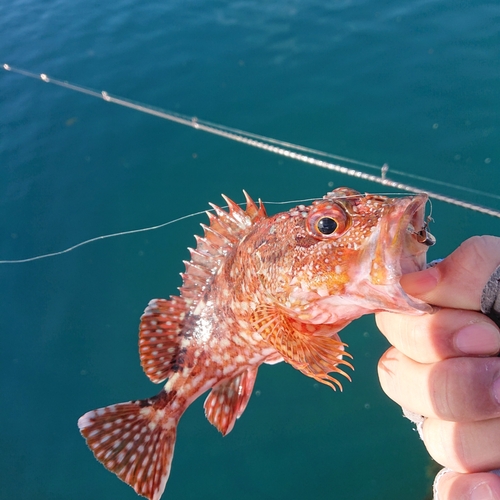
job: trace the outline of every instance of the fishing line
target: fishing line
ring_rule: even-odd
[[[85,245],[101,240],[108,239],[120,236],[130,235],[159,229],[183,220],[210,212],[214,212],[213,208],[192,213],[157,225],[131,230],[121,231],[87,239],[63,250],[39,255],[32,257],[22,259],[0,260],[0,264],[14,264],[31,262],[51,257],[63,255]],[[269,205],[280,205],[302,203],[318,200],[318,198],[307,198],[303,199],[283,201],[267,201],[263,202],[264,206]],[[390,193],[375,193],[379,195],[403,196],[402,194]],[[226,205],[219,207],[224,209],[229,207]],[[238,203],[242,207],[245,203]],[[348,195],[343,198],[349,198]],[[259,204],[261,202],[259,198]],[[432,212],[432,204],[431,209]]]
[[[43,73],[38,74],[3,64],[4,70],[46,82],[126,107],[216,135],[279,155],[350,176],[373,182],[404,191],[415,193],[427,193],[429,197],[475,211],[500,218],[500,211],[443,195],[389,179],[387,175],[389,168],[386,163],[381,167],[376,165],[306,147],[233,128],[143,104],[119,97],[112,96],[106,91],[100,91],[52,78]],[[154,230],[206,212],[200,211],[154,226],[132,230],[113,233],[88,239],[63,250],[24,259],[8,260],[0,260],[0,264],[24,263],[64,254],[90,243],[100,240]],[[457,185],[391,169],[391,173],[472,193],[499,199],[500,196]],[[328,162],[297,152],[299,151],[374,169],[380,170],[381,176],[370,174],[354,169]],[[307,202],[314,199],[309,199],[280,202],[266,202],[266,204],[280,204]]]
[[[65,254],[85,245],[101,240],[112,238],[120,236],[130,235],[155,230],[159,229],[186,219],[214,211],[213,209],[212,209],[195,212],[157,225],[131,230],[121,231],[87,239],[63,250],[39,255],[30,258],[7,260],[0,260],[0,264],[10,264],[25,263]],[[307,198],[303,199],[274,202],[273,201],[263,202],[266,205],[281,205],[293,203],[301,203],[308,202],[318,199],[316,198]],[[220,208],[229,208],[225,205]],[[241,203],[237,205],[244,205]]]
[[[426,192],[430,197],[444,202],[489,215],[500,218],[500,211],[468,202],[386,178],[389,168],[386,163],[381,167],[371,164],[301,146],[237,129],[221,125],[143,104],[119,97],[112,96],[106,91],[100,91],[52,78],[43,73],[37,74],[3,63],[3,68],[7,71],[13,72],[105,100],[112,103],[171,121],[216,135],[282,156],[347,175],[401,190],[415,192]],[[391,169],[391,173],[395,173],[407,177],[497,199],[500,199],[500,196],[457,185]],[[305,152],[354,164],[380,170],[381,176],[371,174],[325,161],[298,152]]]
[[[206,213],[206,210],[204,210],[180,217],[158,225],[137,229],[113,233],[91,238],[76,244],[63,250],[40,255],[24,259],[8,260],[0,260],[0,264],[9,264],[30,262],[50,257],[61,255],[93,242],[97,241],[125,235],[129,235],[154,230],[159,229],[169,225],[191,217]]]

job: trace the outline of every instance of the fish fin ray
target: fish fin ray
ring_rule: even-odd
[[[223,195],[229,210],[227,211],[214,204],[210,204],[214,212],[207,212],[210,225],[201,224],[205,235],[196,237],[197,249],[190,249],[191,255],[191,261],[185,262],[186,272],[182,274],[183,284],[180,288],[181,296],[190,302],[190,307],[195,308],[209,286],[226,258],[250,231],[254,225],[267,217],[264,205],[259,201],[259,206],[245,193],[247,205],[245,210],[231,200]]]
[[[164,490],[170,471],[176,436],[178,418],[166,418],[161,400],[167,394],[163,392],[156,397],[146,400],[121,403],[88,412],[79,419],[78,424],[80,431],[97,460],[131,487],[140,495],[152,500],[159,500]]]
[[[332,326],[306,324],[292,318],[277,305],[264,304],[257,307],[253,314],[252,323],[257,332],[275,348],[286,362],[306,375],[334,389],[338,388],[342,389],[341,382],[328,374],[332,372],[343,375],[350,381],[349,375],[342,370],[339,365],[343,365],[353,368],[351,364],[344,357],[353,357],[344,351],[346,344],[330,336],[333,332],[326,330]]]
[[[242,414],[246,407],[252,392],[257,373],[257,368],[251,368],[230,379],[226,380],[214,387],[206,399],[204,404],[205,414],[210,423],[216,427],[224,436],[228,434],[234,426],[235,422]]]
[[[259,220],[268,217],[264,206],[259,198],[259,207],[248,194],[244,189],[243,191],[246,201],[246,212],[253,220],[255,219]]]
[[[139,349],[141,365],[144,371],[151,381],[155,383],[160,383],[171,375],[179,353],[181,336],[186,309],[185,301],[179,297],[172,296],[170,300],[162,299],[154,299],[150,301],[141,318],[139,330]]]

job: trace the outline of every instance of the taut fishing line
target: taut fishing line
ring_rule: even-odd
[[[387,164],[380,166],[332,154],[306,147],[233,128],[158,108],[111,95],[107,92],[93,89],[52,78],[43,73],[39,74],[33,73],[23,69],[13,67],[8,64],[2,64],[4,70],[59,86],[129,108],[215,135],[219,136],[279,155],[350,176],[377,183],[392,188],[414,193],[426,193],[430,197],[441,201],[495,217],[500,218],[500,211],[458,199],[389,179],[387,175],[389,168]],[[88,239],[64,250],[25,259],[7,260],[0,260],[0,264],[23,263],[63,254],[95,241],[125,235],[133,234],[158,229],[174,223],[206,212],[200,211],[154,226],[133,230],[119,232]],[[406,177],[500,200],[500,195],[493,194],[457,185],[391,169],[391,173]],[[313,154],[320,157],[329,158],[360,166],[380,170],[380,175],[369,174],[358,170],[318,159],[302,153]],[[291,202],[265,202],[269,204],[281,204],[307,201],[311,200],[295,200]]]
[[[80,247],[96,241],[127,235],[135,234],[159,229],[186,219],[214,211],[215,210],[203,210],[179,217],[160,224],[132,230],[121,231],[87,239],[63,250],[39,255],[30,258],[9,260],[0,260],[0,264],[10,264],[25,263],[61,255],[72,251]],[[317,198],[307,198],[307,199],[283,201],[277,202],[262,202],[266,205],[279,205],[293,203],[298,203],[311,201]],[[220,207],[223,208],[228,208],[227,205]],[[241,202],[239,205],[243,205]]]

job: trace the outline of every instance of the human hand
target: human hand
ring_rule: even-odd
[[[406,409],[426,417],[422,427],[424,443],[432,458],[454,472],[443,474],[435,488],[439,500],[500,500],[500,477],[490,471],[500,468],[500,339],[500,331],[493,321],[479,311],[482,291],[491,274],[500,264],[500,238],[484,236],[471,238],[435,267],[403,276],[400,282],[407,293],[441,308],[431,315],[408,316],[391,313],[380,313],[375,316],[379,328],[393,346],[382,357],[379,363],[379,377],[383,389],[389,397]]]

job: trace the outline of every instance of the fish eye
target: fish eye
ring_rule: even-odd
[[[331,217],[321,217],[316,223],[316,227],[318,231],[322,234],[327,235],[329,235],[335,232],[338,227],[338,225],[336,221]]]
[[[336,238],[342,235],[350,227],[350,218],[345,208],[341,204],[333,203],[330,202],[320,203],[314,206],[308,216],[306,223],[306,228],[309,234],[315,238],[320,240]]]

